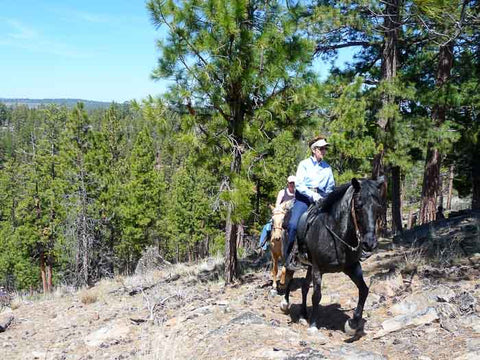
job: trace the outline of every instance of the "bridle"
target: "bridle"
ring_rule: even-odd
[[[357,216],[355,210],[354,203],[355,205],[355,198],[356,197],[352,196],[351,207],[350,212],[353,219],[354,226],[355,230],[355,233],[357,241],[357,245],[354,247],[349,244],[346,242],[332,230],[329,226],[325,224],[325,226],[330,233],[334,238],[338,240],[342,243],[353,252],[357,251],[361,245],[361,241],[362,237],[358,224]]]
[[[283,229],[282,225],[278,226],[273,226],[272,224],[272,231],[275,230],[279,231],[283,231]],[[286,211],[285,212],[277,212],[276,214],[272,214],[273,216],[278,214],[282,214],[283,213],[284,216],[286,212]]]

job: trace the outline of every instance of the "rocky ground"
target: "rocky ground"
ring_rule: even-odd
[[[467,216],[454,226],[447,225],[422,235],[383,240],[377,253],[363,263],[367,283],[371,287],[365,310],[365,333],[359,338],[351,338],[343,332],[343,324],[351,316],[357,300],[357,289],[344,274],[326,274],[324,278],[318,334],[307,334],[308,326],[299,323],[300,289],[292,293],[290,314],[281,313],[279,306],[282,296],[272,293],[267,257],[256,253],[242,261],[243,276],[236,284],[227,286],[221,281],[222,265],[220,259],[211,259],[201,264],[167,266],[135,276],[102,281],[94,287],[76,292],[61,287],[53,294],[36,299],[16,298],[0,313],[0,320],[13,317],[13,321],[0,336],[2,358],[11,359],[283,359],[480,359],[480,255],[475,245],[480,243],[480,228],[478,217]],[[460,253],[450,244],[442,249],[439,245],[446,236],[457,242]],[[461,244],[466,241],[469,245],[467,253]]]

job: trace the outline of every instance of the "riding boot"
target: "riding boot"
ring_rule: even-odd
[[[287,255],[286,262],[285,266],[288,271],[297,271],[302,270],[302,267],[297,263],[294,249],[291,249],[290,253],[288,254]]]
[[[299,261],[299,262],[305,265],[311,265],[311,263],[308,256],[308,251],[304,242],[305,242],[304,239],[297,238],[298,248],[298,253],[297,257]]]
[[[300,250],[297,256],[300,263],[302,264],[311,266],[312,265],[308,257],[308,253],[306,252],[302,252]]]

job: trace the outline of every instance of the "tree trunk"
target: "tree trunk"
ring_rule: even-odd
[[[382,81],[389,82],[393,81],[396,77],[396,73],[398,64],[398,32],[400,25],[400,8],[401,0],[391,0],[386,3],[384,22],[384,42],[382,52],[382,56],[381,71]],[[382,115],[377,122],[379,129],[379,141],[383,144],[383,148],[374,158],[373,163],[372,178],[375,179],[385,174],[384,159],[385,152],[389,147],[387,128],[392,125],[393,119]],[[380,216],[378,226],[380,232],[385,232],[387,225],[387,196],[386,183],[382,193],[382,206],[383,210]],[[385,92],[382,96],[382,107],[386,108],[395,102],[394,96]],[[393,207],[399,207],[399,204],[392,204]]]
[[[225,251],[225,280],[227,283],[231,283],[237,275],[237,254],[236,247],[237,235],[236,237],[237,229],[237,225],[232,222],[231,218],[233,210],[233,204],[229,203],[227,210],[226,228],[225,235],[226,233]]]
[[[387,228],[387,182],[386,180],[381,189],[381,198],[380,196],[381,201],[382,209],[380,214],[378,218],[376,226],[378,235],[381,236],[385,236]],[[376,155],[375,155],[372,166],[373,166],[372,179],[376,179],[382,175],[385,175],[385,171],[383,161],[383,157],[384,153],[382,149],[382,151]]]
[[[473,158],[472,169],[472,185],[473,189],[472,198],[472,210],[476,209],[480,209],[480,159],[477,151],[477,156]]]
[[[423,224],[436,220],[437,197],[439,189],[439,179],[440,163],[441,161],[439,151],[430,144],[427,154],[427,162],[425,166],[423,183],[422,188],[422,196],[420,212],[420,223]]]
[[[261,190],[261,186],[260,179],[256,179],[255,185],[256,187],[255,209],[254,222],[254,226],[258,224],[259,220],[260,212],[260,206]]]
[[[47,286],[47,291],[50,292],[52,291],[52,268],[51,264],[47,264],[46,268]]]
[[[243,247],[245,246],[244,241],[244,229],[243,220],[237,227],[237,248]]]
[[[410,210],[409,211],[407,223],[407,229],[411,229],[413,226],[413,211],[412,209]]]
[[[451,205],[453,189],[454,168],[454,165],[450,165],[449,170],[449,175],[448,190],[446,208],[447,210],[451,210]]]
[[[393,166],[392,169],[392,228],[394,233],[398,233],[403,231],[402,224],[401,199],[401,185],[400,166]]]
[[[40,263],[41,277],[42,281],[43,293],[46,294],[47,292],[48,287],[47,286],[47,281],[45,265],[45,257],[43,251],[42,251],[40,255]]]
[[[230,284],[238,275],[237,252],[237,238],[238,224],[234,223],[232,218],[233,212],[233,205],[230,201],[227,206],[226,228],[225,233],[225,281]],[[231,174],[239,174],[241,169],[242,143],[241,137],[236,137],[234,149],[234,157],[231,166]],[[231,177],[227,181],[227,188],[229,189],[231,185]]]
[[[420,222],[423,224],[435,220],[437,207],[437,197],[440,191],[439,182],[441,163],[441,159],[439,151],[433,142],[428,144],[427,156],[425,165],[422,189],[422,196],[420,212]],[[439,60],[437,72],[436,83],[437,89],[441,90],[448,80],[453,66],[453,40],[441,46],[439,52]],[[433,126],[438,127],[442,125],[445,121],[447,108],[446,104],[438,103],[434,108],[432,112],[432,120]]]

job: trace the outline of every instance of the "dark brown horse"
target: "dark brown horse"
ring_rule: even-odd
[[[348,320],[345,325],[345,331],[352,336],[362,330],[364,321],[362,319],[364,305],[368,294],[368,288],[364,280],[360,260],[362,251],[372,251],[377,247],[376,230],[376,223],[381,211],[381,196],[380,189],[384,182],[384,178],[382,177],[377,180],[362,180],[352,179],[351,183],[343,185],[338,188],[327,197],[319,210],[313,214],[314,218],[309,220],[310,224],[303,239],[301,231],[297,233],[298,248],[304,247],[307,251],[310,263],[302,287],[302,317],[306,319],[307,315],[306,300],[310,284],[313,278],[312,312],[310,318],[310,325],[309,332],[317,332],[317,316],[321,294],[321,287],[322,275],[326,273],[344,272],[355,284],[359,291],[358,303],[353,318]],[[291,281],[288,281],[284,299],[281,304],[282,311],[287,312],[289,308],[289,296],[291,289]],[[293,278],[293,272],[287,272],[287,279]]]

